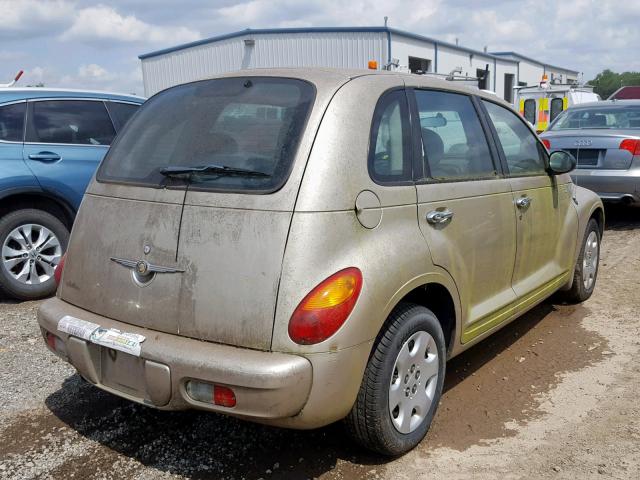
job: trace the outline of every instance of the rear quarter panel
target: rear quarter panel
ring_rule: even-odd
[[[390,75],[383,78],[361,77],[346,84],[337,92],[322,120],[302,182],[285,252],[277,305],[272,350],[307,354],[338,351],[371,341],[376,337],[388,315],[402,297],[412,289],[431,281],[444,284],[457,300],[457,293],[450,277],[442,270],[433,266],[427,245],[420,232],[417,220],[416,191],[414,185],[382,186],[372,181],[368,172],[367,162],[372,116],[379,97],[386,90],[404,86],[400,77]],[[320,344],[303,346],[295,344],[288,336],[288,322],[299,302],[320,282],[337,271],[352,266],[358,267],[363,273],[363,287],[353,312],[336,334]],[[365,189],[373,192],[380,201],[381,220],[377,227],[371,229],[361,226],[355,211],[356,196]]]

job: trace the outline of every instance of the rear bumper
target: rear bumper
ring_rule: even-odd
[[[571,174],[573,182],[580,186],[591,190],[597,193],[603,201],[613,201],[640,202],[640,168],[632,168],[628,170],[612,170],[578,169],[574,170]]]
[[[193,408],[213,411],[263,422],[278,424],[280,419],[286,419],[286,424],[293,426],[291,419],[303,409],[309,397],[312,381],[312,363],[305,357],[289,354],[259,351],[211,343],[141,328],[96,315],[56,298],[44,302],[38,311],[38,321],[42,329],[58,336],[64,343],[67,359],[85,379],[102,389],[137,402],[161,409],[174,410]],[[139,357],[108,349],[57,330],[58,321],[67,314],[109,328],[146,336]],[[190,378],[223,385],[233,388],[237,402],[235,407],[229,408],[196,401],[187,394],[185,384]]]

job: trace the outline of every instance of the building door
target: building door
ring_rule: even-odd
[[[414,57],[408,57],[409,63],[409,70],[413,73],[425,73],[431,71],[431,60],[422,58]]]
[[[513,103],[513,91],[515,75],[511,74],[504,74],[504,100],[509,103]]]
[[[478,84],[478,88],[482,90],[489,90],[490,80],[490,73],[488,69],[476,69],[476,77],[479,79]]]

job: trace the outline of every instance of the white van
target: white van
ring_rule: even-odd
[[[547,81],[547,76],[543,75],[540,85],[519,87],[515,87],[514,105],[518,108],[521,115],[535,128],[537,133],[545,131],[549,125],[561,112],[574,105],[601,100],[600,96],[593,92],[593,87],[588,85],[566,84],[552,84]]]

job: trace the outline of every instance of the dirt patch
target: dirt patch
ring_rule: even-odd
[[[559,382],[561,373],[578,370],[594,363],[600,359],[607,343],[605,339],[597,334],[586,330],[580,325],[580,319],[586,315],[586,309],[581,306],[556,306],[546,303],[537,307],[513,323],[449,362],[445,384],[445,391],[436,416],[426,440],[420,448],[426,451],[442,446],[460,450],[491,439],[515,434],[515,430],[504,425],[508,422],[522,423],[542,414],[538,409],[538,394],[547,391]]]

